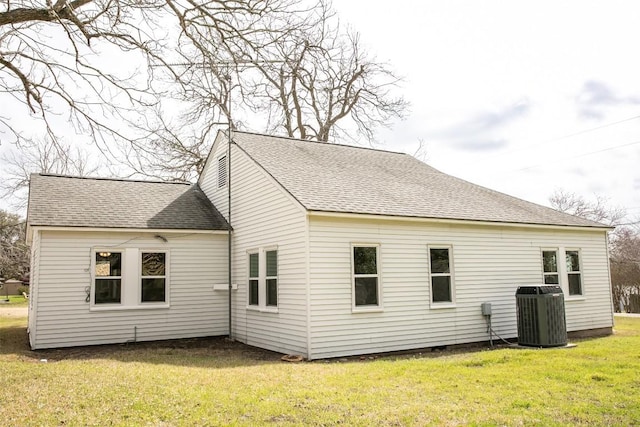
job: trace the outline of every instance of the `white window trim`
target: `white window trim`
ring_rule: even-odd
[[[542,285],[545,285],[544,280],[545,272],[544,274],[543,253],[545,251],[554,251],[557,253],[558,261],[558,268],[559,284],[556,286],[560,286],[563,292],[565,301],[581,301],[586,300],[585,285],[582,252],[581,248],[557,246],[558,247],[543,247],[540,251],[540,263],[542,278]],[[579,258],[579,264],[581,279],[581,294],[574,295],[570,295],[569,292],[568,273],[566,263],[566,251],[577,251]]]
[[[261,258],[259,249],[255,249],[253,250],[248,250],[246,253],[246,269],[247,267],[246,276],[247,291],[246,302],[246,308],[252,310],[258,310],[260,305],[261,300],[260,295],[260,266]],[[250,304],[250,298],[251,290],[250,281],[258,279],[258,304]],[[258,255],[258,277],[251,277],[251,256],[256,254]]]
[[[277,248],[266,248],[265,251],[265,308],[272,310],[277,309],[279,302],[279,296],[280,298],[279,291],[280,287],[279,286],[279,256]],[[276,279],[276,305],[267,305],[267,296],[268,295],[266,282],[271,279]],[[267,276],[267,258],[266,254],[273,251],[277,252],[276,253],[276,276]]]
[[[441,309],[454,308],[457,306],[456,301],[455,270],[453,244],[428,244],[427,249],[428,277],[429,295],[430,309]],[[450,283],[451,301],[437,302],[433,302],[433,292],[432,277],[445,277],[450,276]],[[431,249],[448,249],[449,253],[449,273],[432,273],[431,258]]]
[[[539,257],[540,257],[541,266],[542,280],[541,284],[544,286],[555,286],[552,284],[546,284],[545,279],[546,275],[552,275],[554,274],[558,276],[558,286],[562,287],[562,275],[561,271],[564,258],[562,257],[563,253],[559,247],[545,247],[541,248]],[[551,272],[544,272],[544,252],[556,252],[556,257],[557,269],[555,273]]]
[[[582,300],[586,300],[585,293],[585,285],[584,278],[583,263],[582,250],[579,248],[567,247],[569,248],[564,248],[563,266],[564,270],[564,274],[566,278],[566,295],[565,299],[575,301]],[[566,252],[570,251],[578,252],[579,270],[580,279],[581,283],[581,293],[574,295],[570,295],[569,290],[569,282],[568,278],[569,274],[576,274],[574,273],[569,273],[566,267]],[[565,289],[563,287],[563,292]]]
[[[166,249],[131,247],[93,247],[91,251],[90,276],[91,280],[89,296],[89,311],[94,312],[109,311],[132,310],[165,309],[170,307],[170,251]],[[117,252],[121,253],[121,303],[113,303],[95,304],[95,288],[96,276],[95,272],[96,264],[96,254],[102,252]],[[166,254],[165,263],[165,290],[166,302],[152,302],[141,303],[141,252],[162,252]]]
[[[138,303],[142,306],[167,307],[170,305],[170,286],[169,288],[170,280],[170,274],[169,270],[170,260],[170,255],[168,250],[164,249],[155,249],[139,248],[138,257],[139,258],[138,267],[139,271],[138,276]],[[165,279],[165,302],[142,302],[142,278],[159,278],[164,277]],[[165,253],[165,275],[163,276],[142,276],[142,253]]]
[[[278,313],[281,302],[280,299],[280,255],[278,245],[274,246],[268,246],[257,248],[253,248],[246,251],[246,273],[245,282],[247,287],[246,302],[246,310],[267,313]],[[267,306],[266,303],[266,252],[277,251],[277,260],[278,276],[274,276],[278,279],[277,286],[277,306]],[[250,291],[249,284],[250,266],[249,255],[258,253],[259,261],[258,288],[258,305],[253,305],[249,304]]]
[[[351,263],[350,267],[351,283],[352,305],[352,313],[369,313],[382,312],[384,311],[383,300],[383,295],[381,253],[381,245],[378,243],[366,243],[352,242],[350,246],[350,257]],[[376,248],[376,266],[377,272],[375,275],[369,274],[359,274],[358,277],[377,277],[377,287],[378,305],[356,305],[355,284],[355,280],[356,276],[355,271],[354,248],[357,247],[372,247]]]

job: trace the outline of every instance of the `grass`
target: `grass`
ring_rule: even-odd
[[[21,295],[20,296],[14,295],[9,295],[9,303],[8,303],[10,307],[27,307],[28,305],[28,300]],[[0,300],[5,301],[6,301],[6,296],[1,294],[0,299]],[[0,305],[0,310],[5,303],[3,303],[3,305]]]
[[[31,352],[26,348],[25,319],[0,316],[0,418],[5,426],[54,425],[185,426],[236,425],[485,425],[639,425],[640,418],[640,318],[617,318],[614,336],[579,341],[573,349],[521,350],[507,348],[464,352],[439,352],[370,359],[289,364],[279,361],[279,355],[216,339]]]

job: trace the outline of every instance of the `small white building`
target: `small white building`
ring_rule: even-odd
[[[28,223],[32,244],[32,284],[29,329],[32,348],[38,348],[231,334],[233,338],[254,346],[314,359],[486,341],[489,337],[480,304],[492,302],[494,330],[504,338],[517,336],[515,293],[518,286],[558,283],[564,291],[568,332],[610,334],[613,322],[607,248],[608,227],[483,188],[440,172],[406,154],[233,131],[230,145],[226,134],[219,133],[197,185],[192,186],[112,180],[98,180],[36,175],[32,179]],[[231,328],[229,332],[227,223],[231,224],[232,271]],[[167,197],[161,196],[173,186],[182,189]],[[194,215],[192,198],[197,199],[198,215]]]

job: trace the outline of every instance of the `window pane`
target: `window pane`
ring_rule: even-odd
[[[578,272],[578,274],[573,273],[575,274],[570,274],[568,275],[569,287],[569,295],[580,295],[582,294],[581,285],[581,276]]]
[[[267,290],[266,299],[266,306],[277,306],[277,279],[266,279],[266,292]]]
[[[354,247],[354,274],[377,274],[377,266],[376,257],[377,247]]]
[[[249,277],[258,277],[259,275],[259,255],[258,253],[254,253],[249,255]]]
[[[450,273],[449,260],[449,249],[430,249],[431,269],[431,273]]]
[[[121,276],[121,253],[115,252],[96,252],[96,258],[95,275],[104,277],[113,276]]]
[[[142,276],[165,276],[165,253],[142,253]]]
[[[543,266],[544,272],[558,272],[557,263],[557,251],[543,251]]]
[[[450,276],[437,276],[432,278],[432,298],[433,302],[452,302],[451,295]]]
[[[142,302],[165,302],[165,278],[143,278],[142,281]]]
[[[545,274],[544,277],[544,283],[547,284],[559,284],[559,276],[556,274]]]
[[[267,251],[266,254],[266,275],[269,277],[277,276],[277,251]]]
[[[369,277],[365,278],[359,277],[355,277],[355,306],[370,305],[378,305],[377,284],[379,280],[375,277]]]
[[[95,279],[95,304],[110,303],[121,303],[121,279]]]
[[[257,305],[259,304],[258,293],[258,280],[249,280],[249,304],[252,305]]]
[[[576,272],[580,271],[579,259],[579,255],[578,251],[567,251],[566,254],[567,271],[570,272]]]

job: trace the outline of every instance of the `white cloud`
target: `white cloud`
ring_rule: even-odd
[[[406,78],[405,92],[412,103],[412,115],[389,132],[382,133],[386,149],[412,151],[418,138],[424,138],[428,147],[427,160],[436,168],[468,180],[539,203],[545,203],[555,188],[561,187],[590,197],[596,191],[611,199],[614,204],[640,207],[640,193],[637,189],[640,178],[640,145],[626,145],[640,138],[640,115],[638,82],[640,59],[634,54],[640,35],[640,3],[624,1],[563,1],[509,2],[485,0],[481,2],[455,1],[429,1],[391,4],[378,0],[336,0],[334,4],[343,19],[361,32],[362,38],[380,58],[389,62]],[[518,106],[517,100],[526,100],[510,114],[509,107]]]

